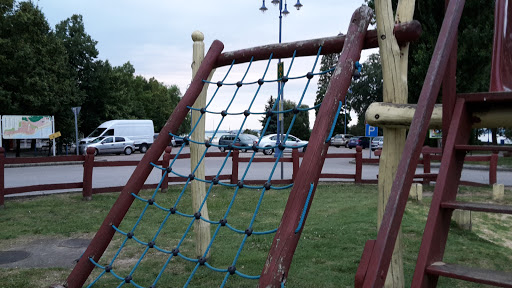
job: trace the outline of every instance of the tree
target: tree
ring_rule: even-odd
[[[289,133],[293,135],[302,139],[309,139],[311,133],[309,127],[310,124],[309,119],[309,115],[308,111],[299,111],[291,129]],[[264,135],[277,133],[277,113],[272,115],[272,116],[268,127]],[[283,124],[284,128],[283,134],[287,133],[288,130],[294,117],[294,113],[291,111],[284,114],[284,120]],[[296,103],[290,100],[283,100],[283,111],[294,109],[297,105]],[[275,102],[271,95],[265,107],[265,111],[271,110]],[[258,120],[262,123],[262,130],[265,127],[268,117],[266,114],[262,119]],[[303,109],[310,108],[306,105],[302,105],[298,108]]]
[[[330,71],[326,73],[321,75],[320,75],[316,94],[315,103],[314,101],[315,106],[322,103],[329,84],[330,79],[334,71]],[[336,122],[333,134],[345,133],[345,113],[346,115],[346,121],[349,122],[351,121],[350,111],[350,107],[346,105],[348,103],[342,103],[344,104],[341,109]],[[321,60],[321,64],[320,71],[326,71],[336,66],[338,61],[339,55],[338,53],[333,53],[331,54],[323,55]],[[319,109],[315,109],[315,117],[317,114]],[[347,100],[350,95],[347,94]]]
[[[22,2],[12,5],[13,1],[3,1],[0,8],[3,13],[0,19],[0,100],[3,104],[0,110],[0,114],[43,115],[54,115],[56,120],[56,130],[65,135],[71,134],[73,123],[71,110],[68,108],[70,103],[69,95],[73,86],[67,67],[68,60],[65,48],[60,41],[51,30],[41,10],[31,2]]]
[[[459,25],[457,65],[457,92],[479,92],[488,91],[489,84],[493,37],[494,1],[477,0],[466,2],[461,20]],[[409,97],[409,103],[417,103],[434,49],[444,17],[444,1],[427,0],[416,2],[415,19],[421,23],[423,32],[419,40],[410,44],[410,67],[408,75]],[[365,0],[370,7],[374,8],[374,0]],[[398,0],[392,0],[393,5],[395,8]]]
[[[262,133],[264,133],[264,135],[277,133],[277,114],[273,114],[270,116],[270,120],[267,128],[265,132],[263,130],[267,124],[269,117],[269,116],[265,114],[263,118],[259,120],[262,125]],[[271,95],[265,106],[265,111],[272,111],[275,104],[275,100]]]
[[[96,48],[97,41],[93,40],[91,36],[86,33],[83,21],[82,15],[73,14],[72,17],[60,22],[55,28],[55,33],[58,38],[62,40],[63,44],[67,51],[68,57],[69,68],[72,69],[78,88],[86,79],[86,74],[91,72],[93,62],[97,57],[99,52]]]
[[[374,102],[382,102],[383,92],[382,67],[381,67],[379,54],[371,54],[366,61],[362,63],[361,75],[359,79],[351,83],[351,87],[347,97],[347,101],[352,109],[357,113],[359,122],[364,122],[364,116],[369,105]]]

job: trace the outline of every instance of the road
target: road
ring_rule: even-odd
[[[60,165],[27,167],[5,168],[5,188],[44,184],[79,182],[83,179],[83,168],[81,164],[75,165]],[[100,167],[94,168],[93,177],[93,188],[121,186],[126,183],[135,167]],[[351,159],[326,159],[322,173],[333,173],[354,174],[356,164],[350,163]],[[253,163],[247,173],[245,179],[268,179],[274,165],[273,163]],[[485,170],[463,169],[462,180],[484,183],[489,183],[489,173]],[[128,156],[124,155],[97,156],[96,161],[108,161],[139,160],[144,156],[138,152]],[[206,158],[206,175],[215,175],[224,162],[224,158]],[[172,169],[182,175],[188,175],[190,171],[190,159],[178,159]],[[379,169],[377,165],[363,165],[362,179],[375,179]],[[498,171],[498,182],[507,186],[512,186],[512,171]],[[152,184],[160,182],[161,171],[155,168],[146,182]],[[329,153],[355,153],[355,149],[351,149],[330,147]],[[284,163],[284,179],[290,179],[292,171],[291,163]],[[231,174],[231,158],[225,164],[221,174]],[[272,179],[280,179],[281,173],[280,164],[275,167]],[[239,168],[239,178],[247,171],[247,163],[240,163]],[[363,154],[365,158],[369,158],[369,149],[364,149]],[[252,153],[241,153],[241,157],[250,157]],[[257,157],[271,157],[258,152]],[[432,173],[437,173],[439,168],[432,168]],[[417,169],[417,173],[424,173],[421,167]],[[188,148],[184,149],[183,153],[188,153]],[[334,179],[323,179],[330,181]]]

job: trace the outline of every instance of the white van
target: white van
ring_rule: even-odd
[[[88,136],[80,141],[79,146],[80,151],[90,142],[99,137],[110,136],[115,136],[128,137],[129,139],[134,141],[135,146],[141,153],[145,153],[152,144],[154,139],[154,128],[152,120],[112,120],[103,123],[99,126]]]

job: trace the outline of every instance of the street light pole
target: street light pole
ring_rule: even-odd
[[[277,103],[278,116],[277,114],[277,127],[276,132],[277,136],[276,145],[279,145],[282,141],[282,135],[284,131],[284,116],[281,112],[284,105],[284,91],[282,91],[282,85],[281,81],[278,81],[277,95],[276,99]],[[275,5],[279,4],[279,44],[282,43],[282,16],[285,16],[291,13],[287,9],[287,4],[285,0],[284,11],[283,8],[283,0],[272,0],[271,3]],[[259,10],[263,12],[263,13],[269,9],[265,5],[265,0],[262,0],[262,6]],[[303,6],[300,2],[300,0],[297,0],[297,2],[294,6],[298,11]],[[282,151],[279,149],[275,149],[276,156],[279,156]],[[283,164],[281,161],[281,179],[283,179]],[[278,60],[278,74],[279,72],[279,67],[281,67],[281,57]]]

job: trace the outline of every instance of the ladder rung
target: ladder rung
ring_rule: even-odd
[[[472,93],[458,94],[457,97],[460,98],[464,98],[466,103],[467,102],[485,102],[489,103],[504,102],[512,102],[512,93],[511,91],[508,91],[504,92],[492,92]]]
[[[512,151],[512,146],[494,145],[478,145],[480,146],[472,145],[455,145],[455,149],[457,150],[474,151]]]
[[[473,282],[502,287],[512,287],[512,272],[495,271],[491,270],[470,267],[466,267],[458,265],[452,264],[448,264],[441,262],[437,262],[427,267],[426,272],[429,274],[458,279]]]
[[[508,214],[512,214],[512,206],[499,205],[487,203],[460,202],[458,201],[450,201],[441,203],[441,208],[456,209],[483,212],[493,213]]]

